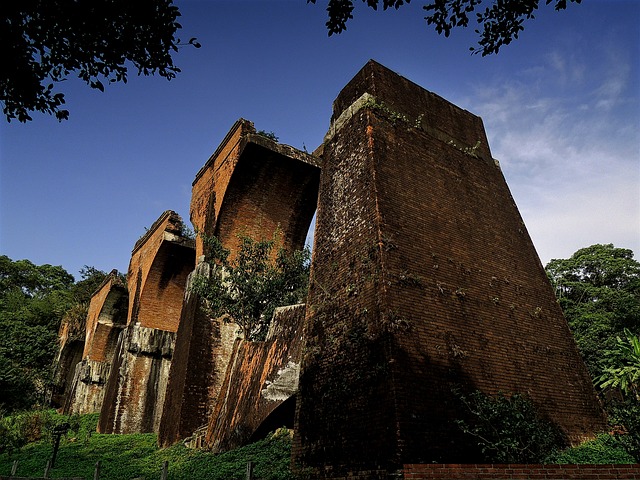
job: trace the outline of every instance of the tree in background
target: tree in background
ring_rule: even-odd
[[[546,270],[579,348],[595,384],[600,388],[609,419],[614,429],[623,433],[618,438],[627,452],[640,461],[640,399],[638,395],[638,381],[640,374],[640,343],[637,336],[640,331],[640,263],[634,260],[632,250],[617,248],[610,244],[604,245],[597,244],[579,250],[568,259],[553,260],[547,265]]]
[[[281,248],[273,262],[272,253],[275,243],[274,239],[257,241],[245,236],[240,237],[241,242],[236,257],[229,261],[229,250],[225,249],[217,238],[200,234],[204,238],[208,253],[206,259],[211,266],[209,278],[203,275],[195,278],[193,290],[205,299],[205,307],[209,315],[216,318],[227,314],[238,327],[246,340],[264,340],[275,308],[303,302],[308,288],[310,251],[306,248],[301,251],[288,252]]]
[[[169,0],[78,0],[25,0],[0,2],[0,50],[2,69],[0,76],[0,102],[7,120],[16,118],[23,123],[31,119],[29,112],[38,111],[55,115],[59,120],[68,119],[69,111],[60,108],[65,103],[64,94],[54,90],[58,83],[66,80],[70,74],[74,74],[92,88],[104,91],[104,83],[127,82],[128,61],[136,68],[139,75],[157,74],[170,80],[180,71],[174,64],[170,54],[178,48],[180,41],[175,35],[180,26],[176,19],[180,16],[178,8]],[[187,43],[199,47],[194,38]]]
[[[469,27],[470,18],[475,17],[478,27],[475,31],[480,37],[477,47],[469,48],[474,53],[479,53],[483,56],[497,53],[502,46],[510,44],[513,40],[518,38],[520,32],[524,30],[523,21],[533,19],[542,0],[519,0],[515,1],[497,0],[429,0],[422,8],[427,12],[425,19],[428,25],[433,25],[437,32],[448,37],[453,29],[459,27]],[[354,0],[329,0],[327,8],[328,18],[326,24],[329,35],[340,33],[345,30],[347,21],[353,18]],[[581,0],[544,0],[545,5],[553,4],[556,11],[567,9],[567,3],[581,3]],[[409,4],[411,0],[382,0],[382,6],[384,10],[392,7],[397,9],[404,5]],[[361,0],[376,11],[381,0]],[[307,3],[316,3],[316,0],[307,0]]]
[[[545,267],[567,320],[591,375],[594,380],[602,376],[609,363],[605,352],[617,348],[617,336],[623,336],[625,328],[634,333],[640,331],[640,263],[633,258],[633,253],[630,249],[616,248],[612,244],[603,245],[598,244],[578,250],[568,259],[554,259]]]
[[[57,336],[61,319],[80,304],[87,303],[96,286],[105,278],[105,273],[90,267],[85,267],[82,272],[82,280],[76,283],[73,277],[60,266],[42,265],[38,266],[27,260],[12,261],[8,256],[0,256],[0,330],[4,338],[0,344],[0,408],[9,411],[28,408],[44,402],[46,392],[50,385],[54,359],[58,347]]]

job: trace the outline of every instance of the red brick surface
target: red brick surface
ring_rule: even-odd
[[[119,330],[125,326],[128,304],[128,294],[126,288],[118,277],[118,273],[114,270],[107,277],[91,298],[87,315],[85,345],[83,358],[89,358],[96,361],[112,361]]]
[[[245,235],[258,240],[274,238],[277,231],[279,243],[289,249],[299,249],[303,247],[309,225],[316,208],[319,177],[318,159],[310,155],[286,145],[279,144],[257,133],[251,122],[240,119],[234,125],[221,144],[197,175],[193,185],[190,217],[196,230],[217,236],[226,248],[230,249],[233,255],[239,243],[238,235]],[[204,253],[201,238],[196,238],[196,257]]]
[[[474,443],[463,437],[454,420],[465,414],[452,389],[527,393],[542,413],[561,426],[574,443],[588,437],[605,425],[589,378],[538,257],[500,171],[491,158],[480,119],[372,62],[338,95],[336,114],[365,91],[375,95],[375,103],[352,114],[324,145],[323,164],[299,396],[294,459],[301,466],[351,465],[353,470],[382,467],[392,469],[401,464],[440,461],[472,461],[478,455]]]
[[[278,331],[262,342],[251,342],[237,339],[235,345],[222,389],[223,395],[219,396],[207,430],[206,441],[209,448],[216,452],[226,451],[256,440],[278,428],[284,427],[293,428],[293,416],[302,341],[301,337],[305,311],[305,305],[297,305],[276,309],[271,329]],[[272,414],[273,421],[268,420]]]
[[[514,465],[489,464],[471,465],[423,464],[413,465],[404,465],[403,478],[409,480],[519,480],[541,479],[554,480],[577,479],[599,479],[603,480],[624,479],[640,479],[640,465],[542,465],[536,464]]]
[[[220,145],[196,176],[193,185],[190,217],[195,230],[217,236],[234,257],[239,242],[238,235],[245,235],[257,240],[276,238],[278,245],[290,249],[302,249],[316,207],[319,176],[318,159],[306,153],[276,142],[256,133],[252,123],[241,119],[235,123]],[[220,390],[231,352],[231,346],[224,333],[226,328],[220,319],[208,319],[200,309],[200,300],[196,295],[188,293],[183,305],[176,340],[176,357],[172,363],[163,418],[161,422],[159,436],[161,445],[169,445],[192,434],[195,430],[208,422]],[[199,235],[196,240],[196,259],[205,254],[202,239]],[[274,248],[273,255],[277,254],[278,248]]]
[[[119,339],[117,350],[106,387],[98,428],[102,433],[130,433],[158,431],[163,408],[169,370],[175,342],[175,333],[178,327],[187,277],[195,265],[195,253],[192,240],[184,236],[182,219],[175,212],[165,211],[137,243],[133,250],[128,272],[129,307],[126,327]]]
[[[127,276],[129,296],[128,324],[138,322],[145,327],[175,332],[177,329],[187,275],[191,272],[195,265],[195,256],[192,241],[181,235],[183,224],[179,215],[171,211],[165,211],[133,248]]]

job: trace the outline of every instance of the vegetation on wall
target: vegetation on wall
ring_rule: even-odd
[[[205,299],[205,307],[209,316],[216,317],[226,315],[239,326],[241,332],[247,340],[264,340],[274,311],[276,307],[304,302],[308,287],[310,250],[306,248],[301,251],[290,252],[284,249],[280,249],[274,259],[272,254],[276,240],[255,240],[245,236],[240,236],[240,245],[234,258],[230,260],[230,251],[224,248],[216,237],[200,234],[205,241],[206,260],[211,266],[209,277],[202,275],[195,277],[193,290]]]

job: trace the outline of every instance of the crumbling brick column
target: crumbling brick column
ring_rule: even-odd
[[[452,389],[527,393],[542,413],[558,424],[574,443],[605,427],[589,378],[550,285],[497,163],[492,159],[481,119],[371,61],[356,75],[335,100],[332,125],[325,142],[298,403],[293,461],[298,467],[316,469],[318,476],[338,476],[346,471],[369,470],[397,471],[403,463],[476,462],[475,442],[463,437],[454,420],[465,415]]]
[[[92,296],[89,305],[86,323],[86,333],[82,361],[76,365],[72,389],[65,405],[64,409],[67,413],[80,414],[99,412],[102,405],[105,387],[114,358],[118,337],[120,333],[125,326],[127,318],[128,298],[127,290],[115,269],[105,279]]]
[[[166,210],[134,247],[128,273],[129,306],[126,327],[119,336],[117,349],[107,384],[98,427],[100,433],[127,433],[158,432],[177,328],[179,323],[186,280],[195,263],[193,240],[185,235],[182,220],[175,212]]]
[[[239,244],[239,235],[248,236],[256,240],[275,239],[274,257],[280,247],[295,251],[303,248],[309,226],[316,208],[319,179],[318,158],[258,133],[251,122],[240,118],[232,127],[219,146],[196,176],[193,185],[190,216],[195,229],[208,235],[215,235],[234,256]],[[224,325],[221,319],[210,319],[200,310],[200,298],[187,289],[176,341],[176,357],[171,368],[165,411],[159,430],[160,445],[167,446],[191,435],[195,430],[208,423],[224,380],[233,342],[227,335],[229,326]],[[205,252],[202,237],[196,237],[196,256],[200,261]],[[206,275],[206,265],[199,262],[196,274]]]

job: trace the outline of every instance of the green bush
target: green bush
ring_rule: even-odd
[[[606,434],[600,434],[596,439],[582,443],[581,445],[564,450],[551,455],[545,461],[545,463],[566,464],[624,464],[635,463],[635,459],[626,450],[619,436],[614,436]]]
[[[566,445],[566,441],[559,428],[538,414],[532,401],[524,395],[516,394],[508,395],[501,393],[491,397],[479,391],[466,395],[456,391],[457,395],[467,411],[467,418],[456,421],[463,432],[475,438],[486,463],[540,463],[551,454]]]
[[[610,400],[607,404],[607,411],[609,415],[609,422],[615,429],[620,430],[624,433],[616,437],[630,455],[635,459],[635,463],[640,463],[640,402],[629,396],[622,400]]]

